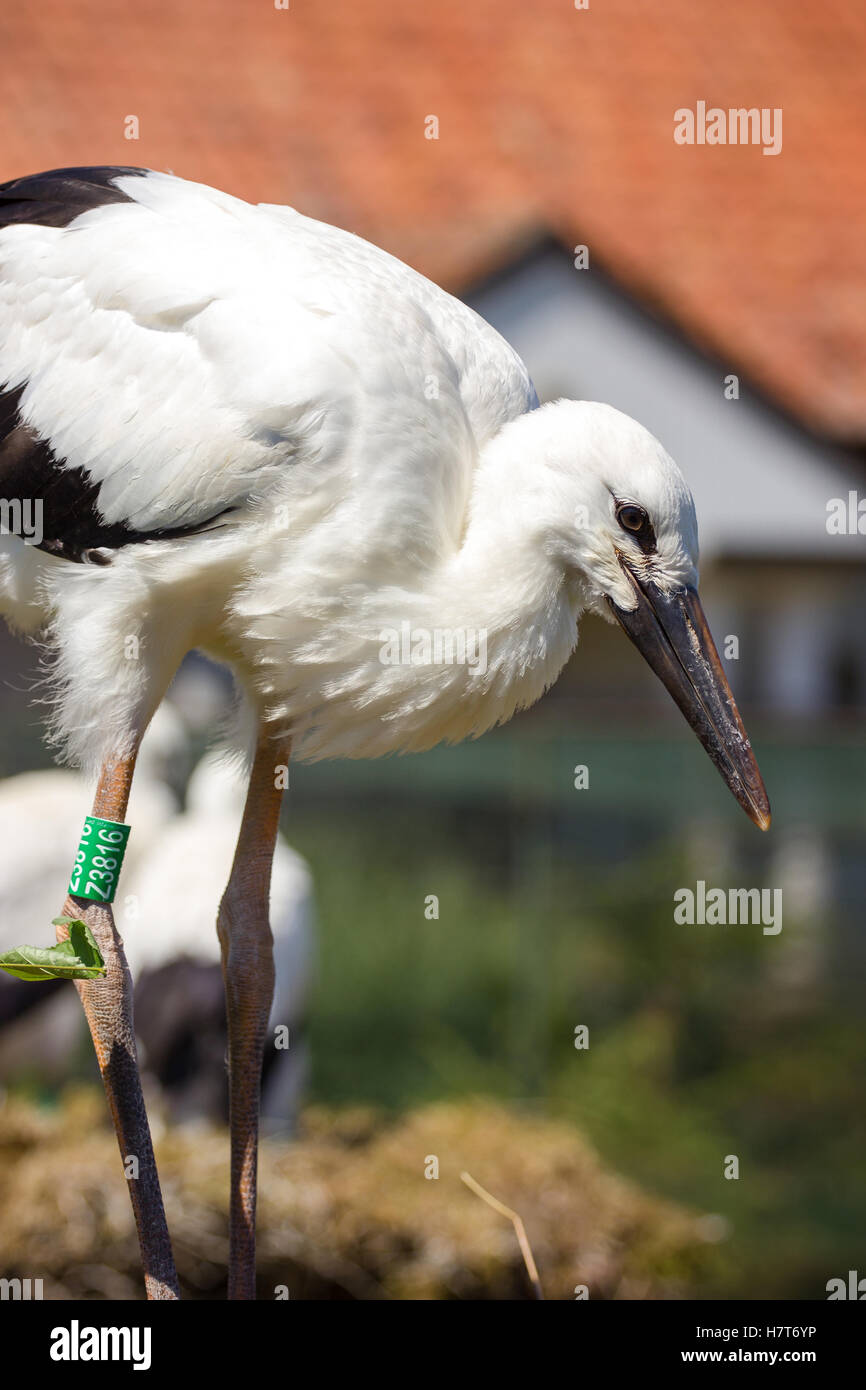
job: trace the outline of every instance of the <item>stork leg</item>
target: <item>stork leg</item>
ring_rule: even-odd
[[[126,1174],[139,1239],[147,1297],[151,1300],[173,1300],[180,1296],[139,1074],[133,1022],[133,996],[131,975],[110,905],[70,896],[64,905],[64,915],[87,920],[106,965],[107,974],[101,979],[76,981],[92,1037]],[[110,759],[103,765],[94,800],[92,815],[120,822],[124,820],[135,764],[135,754],[126,759]],[[58,940],[67,934],[62,926],[58,930]]]
[[[274,990],[273,942],[269,922],[269,900],[271,867],[278,829],[282,790],[278,767],[288,765],[290,746],[279,747],[260,730],[237,846],[229,881],[220,905],[217,927],[220,943],[227,1004],[231,1158],[230,1237],[228,1297],[235,1300],[255,1299],[255,1224],[258,1138],[261,1076],[265,1039]]]

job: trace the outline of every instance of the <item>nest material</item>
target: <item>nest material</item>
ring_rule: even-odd
[[[459,1181],[463,1170],[522,1216],[547,1299],[574,1299],[576,1286],[587,1285],[592,1298],[658,1299],[697,1296],[713,1255],[698,1219],[608,1172],[577,1131],[565,1124],[483,1100],[433,1104],[391,1120],[366,1110],[307,1110],[300,1136],[291,1143],[267,1139],[262,1145],[259,1192],[259,1298],[517,1299],[534,1297],[511,1225]],[[60,1108],[48,1113],[23,1100],[8,1099],[0,1114],[2,1276],[43,1279],[45,1298],[138,1298],[143,1294],[131,1211],[101,1093],[83,1089],[67,1094]],[[155,1144],[178,1269],[186,1298],[224,1297],[227,1252],[228,1138],[219,1130],[156,1126]]]

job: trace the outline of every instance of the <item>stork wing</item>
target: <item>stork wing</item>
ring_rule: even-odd
[[[256,269],[255,245],[242,245],[242,221],[226,195],[192,199],[187,191],[200,186],[130,168],[89,168],[53,171],[0,184],[0,498],[41,503],[41,548],[72,560],[111,558],[103,553],[135,542],[186,535],[216,526],[266,488],[269,475],[291,454],[290,409],[280,412],[276,428],[256,418],[255,405],[247,409],[226,348],[233,310]],[[152,179],[171,185],[175,198],[157,211],[129,194]]]
[[[287,464],[302,459],[311,470],[354,450],[344,476],[393,497],[408,465],[419,472],[429,497],[440,497],[444,530],[458,537],[478,444],[535,401],[526,369],[506,343],[470,310],[377,247],[284,207],[254,206],[203,185],[140,169],[64,169],[0,185],[0,496],[43,502],[43,548],[71,559],[98,559],[119,546],[233,524],[254,504],[286,487]]]

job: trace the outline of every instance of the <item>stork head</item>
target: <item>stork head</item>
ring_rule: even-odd
[[[694,501],[680,470],[649,431],[610,406],[587,402],[557,401],[530,414],[537,440],[541,444],[546,491],[553,487],[557,495],[555,532],[547,534],[578,588],[583,606],[617,621],[668,690],[744,810],[762,830],[770,825],[770,808],[764,785],[705,617],[697,591],[698,540]]]

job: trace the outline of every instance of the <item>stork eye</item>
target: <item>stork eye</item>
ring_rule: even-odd
[[[645,508],[635,503],[623,501],[615,504],[615,515],[620,527],[631,535],[645,555],[652,555],[656,550],[656,539],[652,523]]]
[[[626,530],[635,534],[639,533],[649,522],[648,513],[638,505],[626,503],[617,508],[616,514],[619,524]]]

